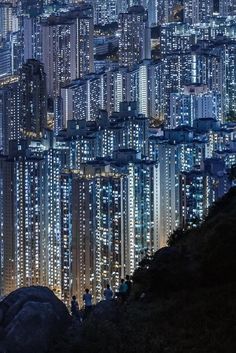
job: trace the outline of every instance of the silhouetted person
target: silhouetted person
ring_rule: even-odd
[[[125,282],[127,286],[127,296],[128,298],[130,294],[132,289],[132,281],[130,280],[130,276],[128,275],[126,275],[126,281]]]
[[[107,284],[107,288],[104,290],[104,294],[105,300],[106,300],[108,301],[113,299],[113,291],[111,289],[109,284]]]
[[[92,309],[92,296],[90,292],[89,294],[89,289],[85,289],[85,294],[83,295],[83,299],[85,306],[85,317],[87,318],[90,313]]]
[[[74,318],[79,319],[79,304],[78,304],[76,296],[74,296],[76,295],[72,296],[71,305],[71,313]]]
[[[120,284],[118,296],[121,300],[121,302],[124,302],[126,299],[128,288],[127,284],[125,283],[124,279],[121,279],[121,284]]]

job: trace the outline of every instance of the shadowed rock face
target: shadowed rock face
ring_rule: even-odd
[[[10,294],[0,302],[0,353],[46,353],[51,345],[56,341],[59,336],[66,331],[70,323],[70,316],[66,307],[54,294],[52,291],[45,287],[36,286],[34,287],[22,288],[15,291]]]

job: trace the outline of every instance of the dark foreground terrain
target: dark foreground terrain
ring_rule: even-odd
[[[89,320],[82,326],[82,333],[76,336],[76,330],[73,338],[66,347],[71,347],[67,352],[100,353],[219,353],[231,353],[236,352],[236,189],[234,188],[212,208],[208,217],[199,228],[191,231],[178,231],[170,239],[170,247],[158,251],[152,259],[145,260],[135,274],[132,298],[124,305],[113,304],[106,308],[104,303],[97,307]],[[66,352],[65,347],[61,349],[56,352]],[[141,293],[145,293],[144,299],[140,299]]]
[[[73,322],[57,300],[41,289],[40,299],[31,292],[31,305],[24,299],[19,299],[21,304],[15,307],[14,315],[10,315],[6,305],[0,304],[0,342],[4,342],[5,346],[9,344],[10,350],[0,352],[17,353],[23,352],[12,348],[14,337],[18,338],[18,345],[24,345],[24,353],[160,353],[236,353],[236,187],[221,200],[213,207],[203,224],[196,229],[189,231],[180,230],[175,232],[171,238],[169,247],[159,250],[153,257],[143,260],[134,276],[134,284],[132,294],[128,301],[123,304],[102,302],[96,306],[90,317],[81,325]],[[28,314],[28,319],[21,317],[23,308]],[[50,321],[44,314],[48,307],[50,311]],[[38,318],[37,307],[44,311]],[[3,310],[8,313],[7,320]],[[6,340],[9,336],[11,344]],[[44,330],[50,331],[49,336]]]

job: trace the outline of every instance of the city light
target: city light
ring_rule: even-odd
[[[236,163],[236,9],[233,0],[223,0],[216,9],[213,0],[154,1],[97,0],[93,1],[9,1],[0,2],[0,294],[5,295],[22,286],[41,285],[49,286],[68,306],[74,294],[82,304],[84,289],[89,287],[96,302],[102,300],[104,288],[109,283],[115,291],[119,287],[120,279],[133,274],[142,259],[166,245],[171,234],[180,227],[186,229],[197,226],[208,213],[210,207],[234,185],[235,180],[232,176]]]

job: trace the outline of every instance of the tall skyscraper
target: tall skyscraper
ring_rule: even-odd
[[[231,183],[227,175],[227,171],[223,160],[216,158],[212,158],[210,159],[206,159],[201,169],[191,171],[187,173],[182,173],[180,176],[180,224],[184,227],[190,227],[197,226],[202,221],[204,216],[208,213],[210,207],[214,202],[225,194],[231,188]]]
[[[9,149],[9,141],[14,140],[19,140],[22,138],[29,137],[35,139],[42,136],[44,130],[47,126],[47,99],[46,80],[43,65],[36,60],[32,59],[27,61],[23,66],[19,73],[19,77],[9,77],[0,89],[1,95],[2,112],[3,144],[3,149],[4,153],[8,153]]]
[[[61,15],[55,16],[52,15],[41,23],[42,39],[42,62],[44,63],[47,80],[48,93],[50,97],[58,97],[60,94],[60,89],[62,84],[68,84],[72,79],[81,78],[85,75],[93,72],[93,19],[91,16],[91,9],[88,5],[87,13],[79,9]]]
[[[4,162],[3,171],[3,195],[4,199],[3,208],[3,231],[4,243],[3,260],[4,274],[3,278],[4,288],[4,292],[8,293],[19,287],[32,285],[42,284],[46,285],[46,260],[45,247],[46,243],[45,224],[45,213],[46,211],[44,187],[45,189],[45,173],[44,175],[45,162],[39,157],[26,155],[25,144],[19,145],[13,144],[9,158]]]
[[[222,103],[221,94],[217,92],[212,92],[208,90],[207,86],[195,84],[196,85],[185,86],[182,93],[172,93],[170,96],[170,115],[169,124],[171,128],[174,128],[181,125],[186,125],[193,126],[194,120],[199,119],[210,118],[218,120],[223,122],[222,111]]]
[[[187,128],[178,128],[174,130],[165,130],[164,140],[162,137],[157,144],[158,172],[159,173],[157,186],[158,190],[157,194],[158,196],[158,247],[162,247],[165,246],[169,236],[180,225],[180,205],[179,197],[180,193],[179,184],[179,176],[180,172],[191,171],[194,165],[199,165],[206,154],[204,143],[194,144],[192,132]]]
[[[141,158],[139,153],[132,149],[122,149],[114,152],[114,164],[118,166],[118,171],[124,175],[123,180],[122,205],[122,225],[123,245],[125,270],[123,274],[133,273],[138,264],[144,257],[153,253],[158,247],[158,203],[157,196],[158,170],[156,164]]]
[[[11,52],[10,43],[6,42],[5,42],[1,48],[0,46],[0,78],[11,74]]]
[[[20,132],[19,117],[20,111],[19,88],[19,78],[17,77],[14,78],[10,77],[8,79],[6,78],[2,85],[0,89],[1,115],[2,121],[1,120],[2,132],[2,138],[1,142],[4,155],[9,153],[9,140],[18,140],[20,137]]]
[[[91,73],[94,69],[93,48],[93,19],[90,5],[84,5],[83,8],[77,8],[67,13],[56,16],[53,15],[41,23],[42,39],[42,61],[44,64],[47,81],[48,96],[53,100],[54,118],[54,130],[58,131],[63,127],[62,119],[60,90],[62,85],[70,83],[71,79],[82,78],[87,74]]]
[[[213,15],[213,8],[214,8],[213,4],[213,0],[185,0],[184,3],[184,21],[188,23],[196,24],[202,22],[204,22],[207,18],[208,17]]]
[[[117,22],[118,16],[117,10],[117,5],[118,1],[116,0],[94,0],[94,23],[103,25],[114,22]]]
[[[0,6],[0,40],[5,39],[6,39],[8,34],[13,31],[13,8],[11,4],[9,3],[1,3]]]
[[[32,16],[36,16],[42,13],[43,10],[44,0],[40,0],[34,1],[33,2],[30,0],[21,0],[21,9],[24,14],[28,14]]]
[[[70,247],[68,254],[71,252],[72,263],[71,264],[68,255],[64,255],[64,284],[67,278],[72,285],[69,293],[76,293],[81,303],[84,290],[88,287],[91,288],[96,301],[101,299],[103,290],[109,281],[113,288],[117,288],[122,269],[121,226],[121,176],[113,172],[109,167],[98,162],[84,167],[81,174],[66,174],[62,175],[62,191],[63,195],[62,202],[63,216],[62,223],[63,227],[62,234],[65,246]],[[69,196],[65,194],[69,192]]]
[[[24,45],[23,48],[23,54],[24,62],[25,62],[29,59],[35,59],[41,61],[42,61],[42,46],[41,17],[39,16],[35,16],[23,15],[22,18],[22,28]]]
[[[61,89],[61,93],[63,109],[63,126],[67,127],[67,121],[72,119],[79,120],[95,120],[99,113],[99,110],[103,108],[102,83],[102,76],[100,75],[91,74],[86,76],[85,79],[75,80]]]
[[[119,42],[119,62],[121,66],[131,67],[138,63],[144,59],[149,59],[151,54],[150,49],[150,28],[148,28],[148,22],[147,13],[142,6],[134,6],[129,9],[127,13],[121,13],[119,16],[119,33],[120,37]]]
[[[46,253],[47,269],[47,285],[61,298],[66,299],[64,295],[64,274],[65,270],[62,264],[63,264],[64,259],[67,249],[64,248],[63,227],[61,227],[61,222],[64,210],[61,207],[61,175],[62,171],[66,166],[66,154],[68,149],[59,143],[57,143],[53,137],[53,132],[51,131],[46,141],[47,145],[48,145],[43,156],[45,163],[45,171],[46,175],[45,192],[46,216],[45,224],[47,237]],[[69,300],[65,303],[69,304]]]
[[[46,81],[46,77],[43,65],[34,59],[30,59],[23,65],[20,71],[19,92],[20,105],[21,107],[20,112],[19,123],[22,137],[39,137],[47,126],[47,98]]]
[[[236,14],[236,4],[234,0],[227,0],[223,1],[219,1],[219,14],[222,16],[232,16]]]

